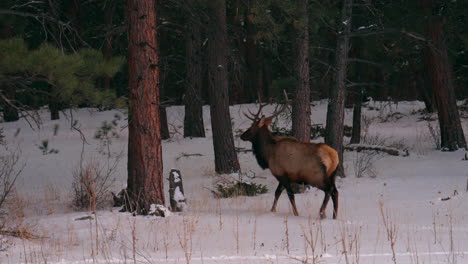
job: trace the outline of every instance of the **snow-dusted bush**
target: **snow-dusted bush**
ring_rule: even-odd
[[[218,198],[226,198],[240,196],[255,196],[269,192],[266,186],[262,184],[258,184],[254,182],[248,181],[243,180],[242,174],[235,174],[235,176],[229,175],[226,177],[220,176],[220,179],[215,184],[215,190],[211,190],[214,196]]]
[[[265,185],[253,183],[253,182],[236,181],[229,183],[218,183],[216,186],[216,190],[212,191],[215,196],[219,198],[226,198],[240,196],[256,196],[260,194],[266,193],[268,191]]]

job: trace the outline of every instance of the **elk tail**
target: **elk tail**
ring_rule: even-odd
[[[335,177],[337,168],[339,163],[339,159],[338,154],[334,149],[325,144],[320,144],[318,153],[322,161],[322,162],[326,169],[325,170],[327,177]]]

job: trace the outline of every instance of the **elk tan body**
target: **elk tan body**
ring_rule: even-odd
[[[338,191],[335,185],[336,171],[339,161],[337,152],[326,144],[320,143],[301,142],[291,137],[273,136],[267,127],[271,124],[272,118],[276,116],[286,108],[288,104],[284,104],[283,109],[269,117],[264,117],[258,118],[262,107],[266,105],[261,106],[257,114],[245,115],[254,122],[250,128],[241,135],[242,140],[252,142],[253,152],[259,165],[264,169],[269,168],[272,174],[279,182],[278,186],[275,192],[275,197],[271,211],[275,212],[278,199],[284,189],[286,189],[295,215],[298,215],[293,192],[289,183],[306,183],[318,188],[325,192],[324,200],[320,209],[320,216],[324,219],[326,207],[331,196],[334,207],[333,214],[333,218],[337,218],[338,204]]]
[[[271,146],[270,157],[268,157],[268,167],[274,176],[287,174],[290,181],[293,182],[307,183],[320,189],[324,189],[328,178],[336,168],[338,164],[338,155],[333,149],[322,143],[306,143],[295,140],[287,139],[282,139]]]

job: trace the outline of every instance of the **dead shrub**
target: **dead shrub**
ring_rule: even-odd
[[[115,181],[115,175],[117,168],[122,156],[121,153],[114,158],[107,160],[107,164],[104,164],[96,160],[85,162],[81,162],[75,169],[73,173],[72,192],[72,204],[75,209],[95,210],[111,204],[111,189]]]
[[[374,165],[374,163],[383,157],[383,155],[382,154],[377,152],[378,151],[356,151],[356,155],[354,161],[354,172],[356,177],[359,178],[364,176],[368,176],[372,178],[378,177],[377,176],[377,171]]]
[[[6,154],[0,155],[0,225],[4,225],[4,217],[8,214],[4,210],[5,203],[9,197],[13,194],[15,184],[25,165],[26,164],[20,164],[20,150],[10,151],[7,148]]]

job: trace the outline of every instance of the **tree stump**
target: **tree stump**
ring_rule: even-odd
[[[173,169],[170,171],[169,178],[169,187],[170,203],[171,211],[174,212],[179,212],[183,211],[187,208],[186,201],[184,194],[182,179],[182,177],[179,170]]]

